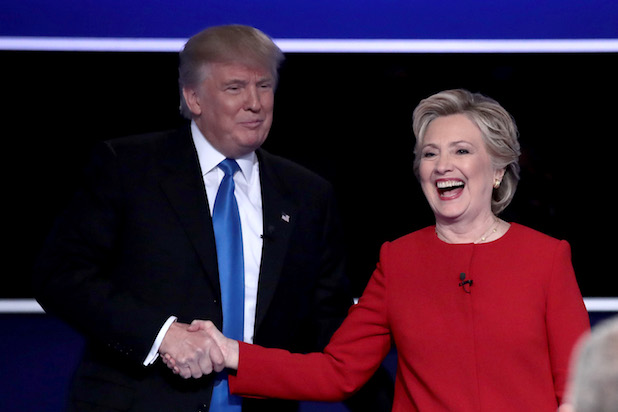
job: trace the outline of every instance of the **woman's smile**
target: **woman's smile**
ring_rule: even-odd
[[[439,197],[443,200],[447,200],[454,199],[460,196],[463,191],[465,184],[462,180],[458,179],[438,179],[435,184]]]

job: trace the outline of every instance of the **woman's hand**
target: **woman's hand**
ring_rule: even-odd
[[[202,361],[199,365],[206,365],[201,367],[201,374],[195,372],[185,366],[168,351],[162,355],[163,362],[175,373],[186,379],[190,377],[197,377],[216,371],[220,371],[223,366],[227,368],[234,369],[238,369],[239,346],[236,340],[226,338],[216,327],[211,321],[199,320],[195,320],[187,327],[186,332],[207,337],[209,342],[214,342],[216,348],[202,352],[203,356],[207,358],[206,361]],[[221,358],[222,354],[223,360]]]

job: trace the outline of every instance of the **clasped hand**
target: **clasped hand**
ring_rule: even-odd
[[[176,374],[186,379],[191,378],[199,378],[213,372],[221,372],[225,367],[237,369],[238,349],[238,341],[226,338],[211,321],[195,320],[190,324],[176,322],[172,324],[165,336],[159,349],[163,362]]]

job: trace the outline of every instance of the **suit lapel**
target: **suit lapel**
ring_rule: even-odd
[[[201,261],[210,283],[215,291],[220,291],[214,235],[202,174],[189,129],[186,128],[172,138],[165,164],[167,172],[161,183],[162,189],[169,200]],[[264,238],[261,267],[259,280],[255,331],[259,328],[266,314],[275,293],[281,274],[298,210],[298,206],[293,202],[288,189],[277,173],[274,158],[265,151],[259,149],[257,153],[260,164],[260,173],[263,207]]]
[[[266,314],[275,293],[281,274],[286,254],[288,250],[289,240],[295,224],[298,208],[291,200],[288,191],[273,167],[275,160],[266,152],[258,149],[257,153],[260,164],[260,172],[263,207],[264,238],[261,268],[259,279],[255,330],[257,331]]]
[[[165,166],[168,172],[161,181],[161,187],[176,213],[183,227],[192,242],[214,291],[220,291],[218,275],[216,252],[213,227],[201,171],[196,151],[194,147],[189,129],[185,128],[170,140],[170,148],[166,155]]]

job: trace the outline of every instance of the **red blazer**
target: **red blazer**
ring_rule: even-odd
[[[241,395],[314,400],[336,401],[356,391],[379,365],[393,343],[397,346],[398,362],[393,411],[502,411],[555,412],[563,396],[571,351],[578,338],[589,329],[589,319],[573,271],[568,244],[517,224],[513,224],[501,239],[489,243],[454,245],[444,243],[437,238],[432,226],[383,245],[378,265],[359,303],[354,307],[323,353],[303,355],[241,344],[238,374],[230,382],[231,391]],[[474,284],[460,286],[461,273]]]

